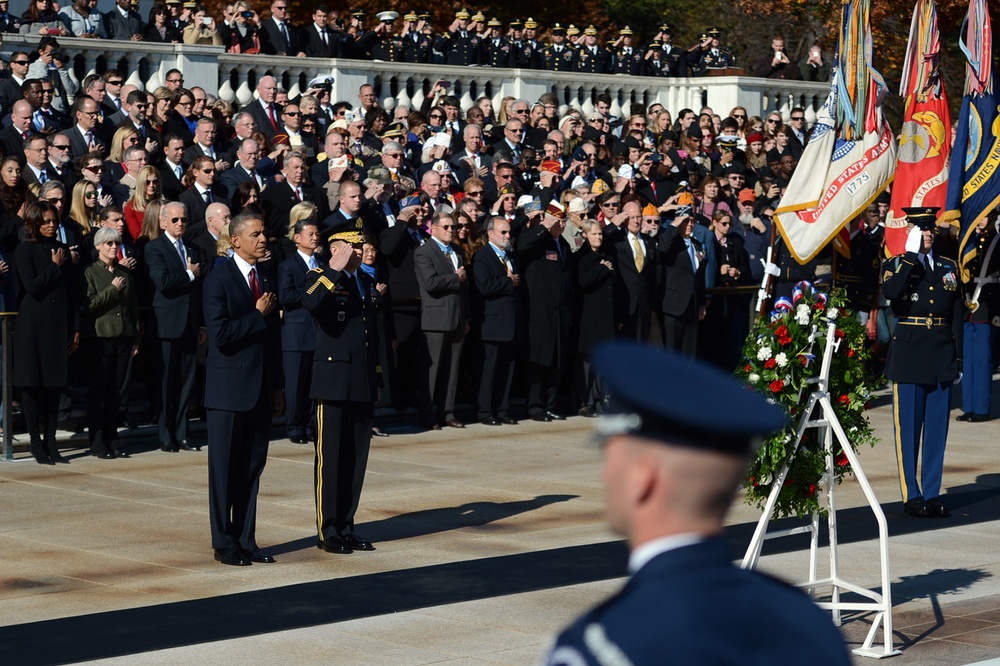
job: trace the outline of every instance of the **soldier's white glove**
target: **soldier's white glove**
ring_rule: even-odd
[[[776,277],[780,276],[780,270],[777,265],[771,262],[768,262],[764,259],[760,259],[761,262],[764,268],[765,273]]]
[[[923,242],[922,231],[921,227],[914,226],[908,233],[906,238],[905,249],[906,252],[919,252],[922,247]]]
[[[957,380],[953,384],[957,385],[961,384],[962,379],[964,375],[964,373],[960,371]]]

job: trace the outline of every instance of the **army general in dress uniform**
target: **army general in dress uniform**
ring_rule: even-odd
[[[883,294],[889,301],[896,323],[888,351],[886,375],[893,384],[893,423],[904,509],[907,514],[916,517],[945,517],[950,512],[939,496],[948,428],[952,384],[960,379],[959,364],[962,353],[962,302],[959,289],[959,274],[955,262],[933,253],[937,208],[904,208],[910,225],[904,253],[883,263]],[[917,456],[922,451],[920,482],[916,476]]]
[[[995,209],[980,220],[967,242],[967,247],[975,247],[975,254],[963,270],[967,310],[964,323],[962,405],[963,413],[955,420],[976,423],[990,421],[990,411],[993,364],[992,352],[996,329],[994,321],[1000,314],[1000,236],[995,229],[999,210]]]
[[[364,479],[370,446],[373,411],[381,381],[378,353],[379,340],[376,322],[376,307],[372,295],[376,284],[360,267],[364,240],[362,223],[359,219],[346,221],[329,230],[330,264],[307,272],[303,305],[313,316],[317,336],[310,396],[317,401],[317,435],[314,479],[317,511],[318,547],[332,553],[350,553],[357,550],[374,550],[373,546],[355,533],[354,522]]]
[[[800,590],[761,573],[734,568],[723,532],[723,521],[760,438],[785,425],[784,412],[721,372],[683,357],[632,342],[619,341],[596,348],[593,361],[610,397],[609,409],[595,428],[603,444],[606,511],[611,528],[629,540],[629,579],[619,593],[579,619],[559,636],[546,661],[549,666],[699,664],[775,665],[780,664],[844,665],[851,664],[844,642],[828,615]],[[705,419],[706,399],[727,406]]]
[[[575,48],[566,43],[567,28],[556,22],[551,29],[551,35],[552,43],[542,49],[542,62],[544,70],[553,71],[574,71],[575,55]]]

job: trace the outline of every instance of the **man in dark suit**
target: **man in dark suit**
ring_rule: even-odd
[[[277,305],[276,285],[267,271],[258,270],[257,263],[267,252],[266,236],[259,215],[248,212],[235,217],[229,225],[234,256],[210,275],[204,283],[204,313],[209,342],[206,360],[205,405],[208,425],[210,521],[215,559],[225,565],[246,566],[252,562],[273,563],[275,558],[259,550],[255,534],[257,497],[260,477],[266,462],[271,418],[283,410],[283,376],[279,361],[280,327]]]
[[[454,417],[454,405],[462,346],[469,327],[467,277],[461,248],[452,244],[455,234],[455,220],[451,214],[440,211],[432,218],[431,239],[415,250],[414,266],[421,297],[421,326],[426,342],[427,357],[425,361],[428,389],[434,405],[436,422],[441,425],[463,429],[463,424]]]
[[[131,0],[116,0],[114,8],[104,14],[105,30],[108,39],[124,41],[142,41],[143,23],[139,14],[132,9]]]
[[[44,135],[38,134],[30,136],[22,142],[25,164],[21,175],[26,184],[42,183],[55,179],[53,172],[49,169],[48,158],[48,144]]]
[[[228,194],[224,186],[215,182],[216,173],[214,164],[211,158],[204,156],[196,158],[192,166],[194,177],[194,183],[180,194],[179,201],[187,207],[189,218],[188,237],[194,237],[205,225],[205,215],[208,205],[215,202],[228,202]]]
[[[566,419],[555,411],[560,374],[568,359],[569,349],[570,297],[573,271],[570,246],[562,236],[565,226],[565,208],[554,200],[547,206],[540,225],[523,231],[517,240],[517,256],[523,268],[529,299],[529,382],[528,413],[533,420],[545,422]]]
[[[0,131],[0,147],[5,155],[14,155],[19,156],[23,155],[24,142],[27,137],[35,133],[32,123],[32,110],[30,104],[22,99],[14,102],[11,116],[12,124]]]
[[[483,153],[482,131],[480,126],[470,124],[465,126],[462,135],[464,145],[463,149],[453,154],[451,164],[460,172],[462,181],[473,176],[482,178],[488,174],[492,167],[493,161],[492,157]]]
[[[230,208],[225,204],[218,201],[207,206],[205,217],[205,226],[190,238],[189,242],[197,247],[205,261],[203,265],[203,274],[206,278],[213,268],[217,253],[217,245],[224,227],[230,223]]]
[[[285,177],[284,181],[270,186],[261,194],[261,205],[265,212],[267,231],[272,242],[287,235],[288,229],[289,212],[297,204],[303,201],[312,201],[320,208],[318,220],[325,210],[311,185],[305,182],[306,167],[304,159],[299,155],[293,153],[285,159],[283,173]]]
[[[62,134],[49,134],[46,138],[48,146],[48,162],[47,169],[54,179],[61,181],[66,187],[66,192],[71,192],[77,178],[70,156],[71,147],[68,138]]]
[[[752,665],[800,663],[805,653],[811,665],[847,666],[852,662],[841,636],[828,615],[800,590],[760,573],[733,567],[723,530],[724,520],[760,438],[786,425],[783,411],[729,376],[671,353],[620,341],[597,349],[593,361],[612,397],[614,415],[602,431],[603,473],[608,521],[611,529],[625,537],[630,549],[630,578],[619,593],[588,613],[559,635],[546,661],[548,665],[608,663],[608,654],[618,663],[748,664]],[[691,407],[708,401],[727,406],[708,417],[703,410]]]
[[[163,149],[164,153],[164,158],[160,169],[161,191],[164,197],[170,200],[178,200],[181,192],[185,189],[181,182],[184,173],[184,169],[181,163],[184,149],[184,140],[176,135],[168,134],[164,139]]]
[[[74,126],[62,133],[70,140],[72,156],[74,159],[89,152],[96,150],[107,156],[107,148],[97,132],[98,112],[98,103],[90,97],[85,95],[78,95],[75,99],[71,109],[71,114],[75,122]]]
[[[692,235],[695,223],[691,206],[682,206],[677,209],[673,222],[660,232],[657,238],[657,264],[660,268],[661,306],[665,347],[691,357],[695,356],[698,325],[706,312],[705,271],[705,252],[700,243]]]
[[[146,245],[144,258],[154,290],[150,313],[149,332],[161,344],[156,361],[156,373],[160,380],[158,431],[161,451],[197,450],[188,440],[188,412],[194,389],[196,365],[196,346],[205,340],[201,306],[201,254],[197,247],[183,242],[188,223],[187,210],[182,203],[172,202],[164,205],[160,212],[160,227],[163,233]]]
[[[517,424],[509,412],[509,395],[512,385],[517,344],[523,337],[522,329],[524,324],[521,281],[516,260],[511,251],[511,226],[504,217],[492,216],[486,224],[487,245],[477,251],[472,262],[475,290],[480,300],[476,312],[483,349],[483,367],[479,390],[478,419],[484,425]]]
[[[271,16],[261,23],[261,28],[258,34],[261,38],[261,52],[265,54],[285,56],[306,56],[298,28],[292,25],[288,19],[288,5],[287,0],[273,0],[270,6]]]
[[[272,176],[265,177],[256,170],[260,155],[259,144],[253,138],[248,138],[241,141],[236,153],[237,161],[232,168],[222,172],[219,177],[221,183],[226,189],[231,198],[241,183],[253,180],[261,191],[274,182]]]
[[[281,107],[275,104],[277,81],[273,76],[265,75],[259,79],[256,89],[258,96],[258,100],[249,104],[244,108],[254,119],[257,129],[263,133],[272,142],[275,135],[279,131],[281,120]]]
[[[281,341],[282,345],[282,358],[286,384],[286,427],[288,439],[294,443],[304,444],[316,437],[311,424],[314,414],[309,392],[312,376],[313,355],[316,345],[316,335],[312,317],[302,306],[307,272],[320,267],[314,255],[319,242],[318,224],[313,220],[308,219],[297,222],[293,237],[297,251],[278,266],[278,287],[279,301],[283,311]]]
[[[359,504],[370,447],[373,410],[382,384],[378,353],[377,315],[371,294],[375,287],[374,280],[360,269],[364,236],[360,225],[356,221],[331,230],[327,238],[330,245],[330,264],[308,271],[303,304],[315,320],[316,340],[310,396],[317,401],[317,433],[315,475],[318,537],[317,547],[331,553],[347,554],[359,550],[372,551],[375,547],[354,531],[354,518]]]
[[[609,244],[608,252],[615,266],[616,302],[619,308],[617,319],[621,325],[620,336],[642,342],[648,341],[651,319],[651,307],[656,285],[655,276],[655,254],[651,240],[641,233],[642,212],[637,202],[628,202],[622,209],[628,216],[620,231],[615,232],[608,238]]]
[[[305,44],[305,52],[307,57],[328,58],[340,57],[340,39],[339,34],[332,31],[328,24],[328,8],[324,5],[319,5],[313,9],[313,23],[307,27],[303,29],[303,40]]]

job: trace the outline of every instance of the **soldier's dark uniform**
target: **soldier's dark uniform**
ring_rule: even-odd
[[[664,59],[661,48],[661,44],[657,41],[653,41],[646,49],[643,58],[643,64],[641,73],[643,76],[662,77],[668,77],[673,76],[669,62]]]
[[[995,214],[988,218],[986,230],[982,232],[973,231],[966,248],[975,248],[975,255],[965,266],[962,271],[964,299],[967,305],[964,324],[962,403],[964,413],[956,418],[961,421],[982,422],[990,419],[990,410],[993,364],[992,350],[996,329],[993,324],[994,318],[1000,316],[1000,237],[995,228]]]
[[[879,273],[882,263],[882,245],[885,233],[882,225],[870,230],[863,221],[860,229],[853,236],[850,243],[851,259],[838,258],[837,273],[835,277],[836,284],[845,288],[851,309],[857,312],[869,313],[877,307],[879,284]]]
[[[401,39],[403,51],[403,61],[411,63],[428,63],[430,59],[432,44],[430,39],[426,34],[414,32]]]
[[[610,71],[612,55],[605,47],[597,43],[591,47],[586,45],[586,36],[593,36],[597,34],[596,28],[592,24],[584,30],[585,39],[578,46],[574,63],[574,71],[585,73],[594,73],[605,74]]]
[[[508,38],[498,34],[496,37],[488,35],[482,39],[482,56],[481,61],[484,66],[505,68],[510,67],[516,67],[516,55],[512,44]],[[491,30],[498,30],[502,27],[502,23],[493,17],[488,23],[487,27]]]
[[[919,517],[948,515],[948,509],[939,499],[945,447],[947,438],[952,383],[959,378],[959,360],[962,354],[962,303],[959,287],[959,274],[955,262],[932,252],[928,255],[911,251],[883,263],[883,293],[889,300],[896,323],[888,350],[886,376],[893,384],[893,421],[902,495],[906,514]],[[934,229],[936,224],[936,208],[905,209],[909,222],[923,229]],[[919,484],[916,477],[917,456],[921,452],[921,476]]]
[[[434,48],[445,55],[445,64],[462,66],[479,65],[481,61],[481,38],[473,32],[467,29],[459,29],[446,33],[435,42]],[[456,19],[463,19],[467,20],[471,17],[465,9],[456,13]]]
[[[303,305],[313,316],[317,336],[310,396],[317,401],[317,436],[314,474],[317,514],[318,546],[329,552],[348,553],[354,550],[372,550],[372,546],[354,534],[354,518],[359,502],[370,448],[372,416],[381,380],[378,352],[378,336],[375,300],[372,296],[375,286],[374,280],[358,268],[352,276],[326,266],[307,272]],[[347,222],[330,230],[328,241],[345,241],[357,246],[363,243],[362,221]]]
[[[371,53],[372,59],[388,62],[405,62],[406,48],[402,39],[398,35],[388,34],[380,34],[377,42],[372,46]]]
[[[562,71],[567,72],[574,71],[575,53],[575,49],[564,42],[561,44],[549,44],[542,49],[541,55],[543,69],[550,71]],[[552,26],[551,33],[554,35],[566,35],[566,29],[558,23]]]
[[[672,31],[672,26],[669,24],[664,24],[660,26],[660,32],[666,37],[660,45],[662,63],[660,67],[669,72],[664,76],[679,77],[683,77],[687,75],[687,66],[688,56],[687,52],[679,48],[668,41]]]
[[[611,71],[612,73],[636,76],[640,75],[643,63],[643,54],[637,46],[633,45],[629,47],[621,46],[614,53],[614,60]],[[620,36],[631,36],[634,32],[627,26],[620,31]]]

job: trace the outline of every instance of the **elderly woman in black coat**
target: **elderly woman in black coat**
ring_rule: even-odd
[[[75,275],[68,248],[57,240],[58,211],[51,203],[35,202],[27,205],[24,220],[25,241],[17,247],[14,261],[21,300],[15,326],[14,341],[13,385],[21,389],[22,406],[29,433],[32,454],[40,465],[66,461],[59,453],[55,437],[60,391],[68,385],[68,357],[76,351],[80,340],[77,311],[77,294],[74,284]]]
[[[591,351],[600,341],[614,339],[616,332],[614,298],[614,266],[609,257],[600,252],[604,234],[600,225],[596,220],[585,220],[582,225],[585,242],[574,256],[576,263],[575,277],[578,295],[578,312],[579,334],[577,338],[576,378],[581,404],[578,414],[582,416],[596,416],[603,408],[603,391],[589,361]]]

